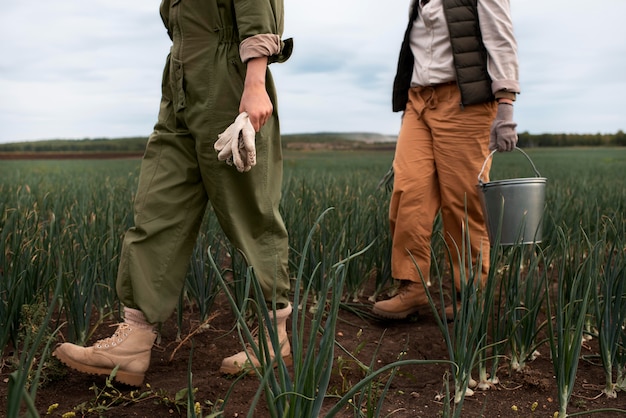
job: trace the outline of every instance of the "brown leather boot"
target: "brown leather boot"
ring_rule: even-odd
[[[427,296],[423,287],[422,283],[413,282],[405,279],[400,286],[398,292],[393,298],[377,302],[373,305],[372,312],[377,315],[385,318],[394,319],[403,319],[416,312],[421,308],[429,309],[429,304]]]
[[[227,374],[238,374],[244,372],[254,373],[254,367],[260,367],[260,363],[251,347],[247,347],[245,351],[242,351],[232,356],[223,359],[220,369],[220,372]],[[290,366],[293,362],[291,354],[291,349],[286,327],[286,322],[292,311],[291,303],[288,307],[276,311],[276,329],[278,340],[280,344],[280,353],[286,365]],[[272,363],[276,355],[275,350],[271,343],[266,329],[261,335],[265,336],[268,346],[269,344],[270,357],[269,361]],[[272,312],[270,312],[270,318],[274,317]],[[272,319],[271,326],[275,322]]]
[[[110,337],[97,341],[92,347],[84,347],[69,343],[64,343],[58,346],[53,353],[60,361],[75,370],[86,373],[100,375],[110,375],[115,367],[119,366],[115,377],[115,381],[134,386],[141,386],[150,362],[151,350],[157,335],[150,324],[139,324],[126,321],[119,324],[114,334]]]

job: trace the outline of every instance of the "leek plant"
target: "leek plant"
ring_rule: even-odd
[[[28,185],[12,191],[15,199],[13,208],[8,208],[1,214],[0,223],[0,354],[10,341],[15,346],[19,345],[18,330],[21,319],[21,306],[37,304],[40,295],[47,295],[51,290],[49,277],[53,277],[56,262],[51,256],[51,252],[59,247],[54,242],[58,227],[53,213],[47,217],[35,208],[38,204]]]
[[[294,363],[293,379],[290,377],[283,359],[280,355],[270,361],[272,347],[280,353],[280,343],[267,306],[263,303],[255,303],[247,298],[241,307],[218,276],[220,282],[237,317],[237,327],[243,347],[249,347],[262,366],[254,369],[261,383],[255,396],[248,416],[251,417],[262,393],[264,393],[271,416],[280,418],[311,416],[319,416],[331,375],[334,351],[334,335],[345,277],[346,264],[354,255],[347,259],[334,264],[335,274],[324,281],[326,285],[324,303],[318,302],[318,309],[313,310],[311,320],[299,312],[308,312],[307,304],[311,297],[312,281],[303,281],[305,259],[301,261],[297,274],[291,322],[291,345],[293,357],[299,360]],[[244,313],[250,303],[260,324],[267,323],[267,334],[269,341],[264,338],[255,339],[247,325]],[[246,280],[249,289],[253,290],[258,300],[263,300],[263,294],[250,267]],[[327,210],[318,219],[310,233],[302,253],[306,254],[308,245],[312,243],[313,233]],[[304,335],[304,325],[310,321],[311,330],[310,335]],[[315,269],[312,274],[316,274],[319,269]],[[270,308],[275,312],[276,306]]]
[[[373,179],[371,159],[368,155],[366,160],[350,168],[345,175],[339,176],[317,167],[310,172],[287,175],[284,183],[281,209],[289,232],[291,253],[290,264],[294,270],[298,269],[301,260],[305,260],[303,281],[313,280],[312,290],[314,298],[324,286],[320,280],[330,268],[327,261],[331,257],[336,260],[341,258],[347,251],[358,252],[370,243],[375,242],[365,254],[352,261],[352,267],[347,273],[343,300],[347,303],[355,303],[362,296],[374,298],[390,276],[389,235],[387,207],[381,203],[380,192],[369,178]],[[326,217],[317,227],[318,233],[324,237],[320,242],[307,247],[307,254],[302,254],[301,249],[305,248],[309,225],[315,224],[315,214],[322,213],[327,207],[335,207],[342,217]],[[370,280],[376,283],[373,296],[364,294],[365,283]],[[317,268],[322,272],[315,278],[309,274]]]
[[[615,324],[621,331],[621,336],[618,343],[618,348],[616,354],[616,386],[620,391],[626,392],[626,314],[624,311],[626,308],[626,292],[622,292],[620,302],[622,309],[622,314],[624,319],[621,325]],[[625,255],[622,251],[621,256],[622,260],[621,264],[622,266],[626,265]],[[624,248],[626,250],[625,244],[622,244],[620,248]],[[623,275],[621,281],[623,283]],[[618,297],[616,292],[616,298]],[[622,268],[626,269],[626,267]]]
[[[560,243],[563,256],[558,274],[558,289],[554,299],[555,307],[550,301],[546,305],[549,318],[555,318],[548,321],[548,337],[556,380],[559,406],[558,417],[563,418],[567,417],[567,409],[574,386],[580,353],[585,319],[591,295],[591,288],[593,281],[588,278],[597,273],[597,249],[588,244],[586,249],[589,253],[582,260],[578,258],[578,252],[572,248],[562,229],[560,229]],[[545,280],[547,292],[550,288],[548,280]],[[572,257],[564,256],[572,250]]]
[[[58,237],[63,253],[59,261],[62,267],[63,274],[61,278],[62,282],[61,307],[65,314],[68,322],[66,339],[79,345],[85,345],[90,335],[91,320],[94,308],[102,313],[100,304],[102,300],[95,298],[97,288],[103,288],[99,267],[98,241],[107,237],[99,236],[94,233],[88,234],[85,225],[66,223],[59,231]],[[66,219],[72,219],[73,214],[66,214]],[[103,313],[99,319],[103,320],[105,315]]]
[[[500,365],[500,361],[505,354],[505,350],[507,346],[506,342],[509,337],[507,316],[505,312],[505,303],[507,292],[506,280],[496,277],[499,272],[498,266],[502,264],[503,252],[501,246],[495,245],[491,247],[491,258],[489,276],[488,280],[493,281],[494,285],[493,305],[491,309],[491,314],[488,320],[489,324],[488,331],[490,336],[491,346],[491,363],[490,372],[485,371],[481,373],[487,374],[487,383],[494,385],[499,383],[498,371]],[[480,368],[486,367],[481,364],[479,366],[479,374],[481,372]]]
[[[270,351],[273,346],[279,351],[279,342],[274,326],[267,326],[268,341],[261,337],[257,342],[248,327],[243,313],[250,303],[259,323],[272,324],[270,309],[275,312],[276,306],[269,308],[263,303],[257,304],[246,298],[243,307],[239,307],[223,281],[218,277],[237,317],[237,326],[242,344],[252,350],[262,367],[252,369],[261,381],[247,416],[252,417],[257,404],[264,392],[270,417],[280,418],[319,417],[324,404],[334,362],[335,330],[348,268],[350,263],[369,249],[370,245],[359,252],[352,254],[331,264],[331,274],[325,279],[324,300],[316,302],[318,308],[312,310],[307,306],[312,300],[312,280],[304,280],[305,261],[301,260],[296,276],[292,318],[291,341],[292,355],[297,360],[293,365],[293,376],[290,376],[282,357],[278,356],[270,363]],[[362,417],[361,403],[373,406],[372,391],[378,387],[378,379],[386,373],[391,374],[375,407],[368,411],[369,416],[377,416],[391,381],[400,367],[415,364],[450,363],[445,361],[411,360],[401,360],[385,366],[378,370],[373,370],[374,358],[369,366],[361,365],[367,375],[334,403],[325,416],[329,418],[336,416],[348,405],[352,405],[355,416]],[[262,291],[253,276],[253,270],[249,268],[246,283],[250,284],[258,300],[262,300]],[[302,254],[307,254],[308,248],[313,242],[313,235],[322,219],[331,209],[327,209],[317,220],[309,234]],[[308,336],[305,329],[307,323],[311,324]],[[311,275],[319,274],[320,269],[314,269]]]
[[[56,306],[56,301],[61,291],[61,280],[57,278],[55,290],[49,301],[46,314],[35,335],[27,331],[24,340],[18,368],[9,375],[9,379],[7,399],[7,418],[16,418],[24,416],[21,410],[23,403],[27,412],[26,416],[30,418],[40,417],[35,406],[36,395],[43,368],[50,353],[51,346],[55,341],[58,328],[50,334],[48,327]],[[37,368],[33,376],[31,374],[36,363]],[[45,342],[42,350],[40,346]]]
[[[419,273],[427,295],[437,323],[445,340],[451,364],[451,372],[454,382],[454,417],[460,417],[465,396],[473,394],[473,390],[469,387],[472,380],[471,375],[472,370],[476,363],[480,351],[485,349],[486,341],[483,322],[488,320],[490,313],[484,314],[483,310],[485,301],[483,294],[479,289],[481,285],[481,273],[482,253],[477,256],[476,267],[472,262],[472,257],[467,248],[465,239],[470,240],[466,236],[460,248],[456,248],[456,255],[459,259],[461,288],[457,295],[454,282],[454,271],[451,271],[453,293],[451,297],[455,318],[450,332],[446,322],[443,276],[438,267],[438,263],[433,263],[435,279],[430,280],[438,283],[440,311],[439,313],[426,281],[419,267],[414,263]],[[449,261],[453,257],[451,249],[446,245]],[[460,305],[458,311],[455,301],[460,300]],[[441,234],[437,234],[440,240],[445,240]]]
[[[206,253],[204,250],[206,244],[214,253],[213,257],[216,259],[222,248],[219,241],[212,243],[206,243],[207,239],[204,234],[200,234],[194,248],[189,270],[186,277],[185,288],[185,292],[195,307],[201,324],[205,323],[209,318],[214,301],[219,289],[218,282],[216,278],[217,274],[215,270],[211,268]]]
[[[538,348],[546,341],[538,338],[546,323],[541,324],[539,319],[546,296],[543,284],[546,279],[547,269],[539,269],[545,255],[539,246],[516,245],[511,248],[508,266],[504,275],[504,291],[506,295],[505,313],[511,361],[510,359],[511,369],[519,371],[525,368],[527,362],[535,359],[539,355]],[[526,263],[526,255],[529,259]]]
[[[224,284],[228,286],[228,289],[238,306],[242,307],[247,305],[247,300],[249,297],[251,289],[250,284],[250,275],[244,255],[229,243],[227,252],[228,258],[220,260],[220,265],[218,266],[212,254],[210,254],[211,248],[206,249],[208,257],[212,269],[217,269],[214,273],[220,272],[218,277],[216,273],[217,285],[218,289],[221,288],[220,283],[220,277],[224,280]],[[248,314],[247,309],[242,309],[242,312]]]
[[[492,322],[493,318],[500,315],[494,311],[499,311],[499,306],[495,305],[495,296],[498,280],[496,276],[498,270],[493,267],[489,269],[488,276],[484,284],[482,284],[478,290],[478,303],[482,310],[478,323],[474,326],[478,326],[478,334],[482,336],[478,343],[477,351],[478,353],[478,381],[474,382],[470,381],[470,387],[475,385],[478,390],[487,390],[493,387],[499,383],[499,379],[497,373],[499,361],[502,355],[502,349],[506,341],[506,336],[502,335],[498,333],[498,324]],[[492,249],[491,254],[490,266],[497,266],[501,253],[495,249]],[[491,374],[487,370],[487,363],[491,361]],[[491,329],[492,340],[488,342],[487,338]],[[480,256],[479,259],[479,265],[475,268],[480,272]]]
[[[598,150],[534,150],[533,160],[543,160],[552,186],[548,191],[542,244],[526,263],[527,254],[507,254],[517,260],[500,259],[499,263],[512,265],[495,298],[512,297],[495,301],[489,336],[484,336],[485,324],[476,316],[468,337],[458,336],[451,326],[449,352],[476,331],[478,370],[491,358],[493,379],[504,346],[495,343],[511,335],[511,351],[521,364],[533,354],[537,336],[546,329],[557,373],[561,404],[566,402],[575,373],[570,366],[574,364],[580,344],[577,311],[580,315],[582,334],[593,332],[602,348],[600,354],[604,367],[610,367],[615,391],[626,390],[626,334],[623,321],[625,267],[624,238],[626,234],[624,211],[626,204],[623,149]],[[42,294],[47,299],[57,282],[61,286],[55,318],[70,318],[67,339],[83,340],[89,336],[88,324],[97,316],[99,320],[119,309],[114,286],[123,231],[132,225],[132,205],[139,161],[2,161],[0,169],[0,352],[8,346],[23,347],[19,330],[22,306],[37,303]],[[336,290],[341,290],[341,308],[356,308],[366,280],[375,280],[374,297],[388,285],[390,278],[387,204],[381,201],[376,176],[387,169],[392,153],[368,153],[364,159],[357,151],[342,155],[316,152],[287,155],[281,208],[290,237],[290,269],[298,272],[300,293],[318,294],[319,325],[312,337],[299,335],[305,347],[310,339],[318,346],[325,326],[332,326],[329,312]],[[232,265],[227,268],[220,262],[220,273],[232,271],[234,279],[227,284],[239,306],[251,306],[247,295],[250,273],[240,255],[230,247]],[[199,282],[204,275],[218,274],[200,263],[208,258],[197,249],[191,274],[197,289],[186,288],[186,297],[206,311],[210,310],[210,285]],[[366,378],[336,403],[338,412],[349,403],[371,402],[363,397],[381,377],[408,362],[377,370],[365,365]],[[533,323],[537,301],[543,301],[554,317],[544,324]],[[433,233],[433,257],[441,261],[449,252],[443,239]],[[316,215],[331,205],[343,216],[316,221]],[[503,174],[515,175],[515,162],[502,155]],[[459,296],[479,301],[484,295],[466,290]],[[310,225],[314,225],[319,242],[309,242]],[[559,280],[557,291],[548,293],[555,273]],[[333,295],[326,294],[329,285],[343,279],[342,289],[333,284]],[[216,229],[210,224],[202,229],[211,237]],[[442,277],[434,262],[430,276]],[[219,248],[213,241],[203,243],[202,248]],[[299,373],[313,374],[310,362]],[[263,387],[275,390],[269,375]],[[585,310],[582,304],[588,284],[589,291]],[[262,316],[263,306],[251,310]],[[545,282],[545,289],[537,289],[537,282]],[[275,399],[285,399],[292,394],[280,394]],[[311,398],[326,396],[318,390]],[[439,217],[433,230],[441,230]],[[302,313],[296,327],[301,332]],[[518,286],[509,295],[510,285]],[[458,369],[451,365],[452,377]],[[471,276],[471,269],[465,268],[465,274]]]
[[[597,330],[600,356],[605,374],[605,387],[602,392],[609,398],[616,398],[618,389],[626,390],[620,378],[620,373],[624,367],[624,357],[626,353],[625,341],[626,311],[626,282],[624,278],[626,274],[626,264],[624,260],[624,245],[617,235],[616,240],[610,247],[602,248],[599,254],[600,258],[606,255],[606,259],[598,273],[591,276],[594,286],[593,298],[595,311],[595,323]],[[617,381],[613,380],[614,370],[617,370]],[[607,222],[606,228],[614,228],[611,222]],[[608,240],[604,239],[600,240],[608,244]]]
[[[621,329],[622,331],[618,349],[616,355],[616,359],[617,367],[615,383],[616,387],[621,391],[626,392],[626,326],[622,326]]]

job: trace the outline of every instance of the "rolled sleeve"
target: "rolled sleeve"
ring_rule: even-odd
[[[283,0],[234,0],[240,46],[239,50],[242,61],[245,62],[253,58],[265,56],[270,57],[269,62],[283,61],[288,58],[283,51],[285,44],[281,39],[284,25],[284,11]]]
[[[282,46],[281,40],[279,36],[274,34],[258,34],[245,39],[240,44],[239,49],[241,58],[244,63],[253,58],[262,57],[268,57],[276,55],[280,53]]]
[[[478,11],[480,26],[484,44],[488,54],[488,71],[492,81],[492,93],[503,91],[514,93],[520,93],[519,76],[519,66],[517,52],[517,43],[514,35],[509,0],[485,0],[478,2]]]

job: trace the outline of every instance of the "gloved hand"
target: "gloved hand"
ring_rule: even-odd
[[[218,160],[227,162],[227,164],[235,166],[239,172],[248,172],[256,163],[255,131],[251,124],[248,116],[246,112],[242,112],[228,128],[222,133],[218,135],[218,140],[214,143],[214,148],[218,153]]]
[[[498,106],[496,116],[491,128],[489,148],[490,151],[496,150],[500,152],[506,152],[514,150],[518,140],[516,129],[517,124],[513,120],[513,106],[509,104],[501,103]]]

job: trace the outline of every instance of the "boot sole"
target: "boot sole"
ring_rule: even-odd
[[[241,368],[234,366],[231,367],[227,366],[221,366],[219,370],[221,373],[229,375],[239,375],[245,373],[251,375],[255,373],[255,368],[251,366],[247,366],[243,368]],[[285,366],[291,366],[293,363],[293,359],[291,355],[282,357]],[[278,368],[278,364],[274,361],[274,368]]]
[[[52,355],[67,366],[77,371],[93,375],[104,375],[109,376],[113,370],[112,368],[97,367],[83,364],[75,361],[62,353],[58,353],[55,351]],[[116,374],[114,380],[127,385],[138,387],[142,385],[145,375],[144,374],[128,372],[118,369]]]
[[[410,315],[418,312],[419,308],[415,307],[403,311],[397,312],[391,312],[380,309],[373,305],[372,309],[372,313],[381,317],[391,319],[406,319]]]

